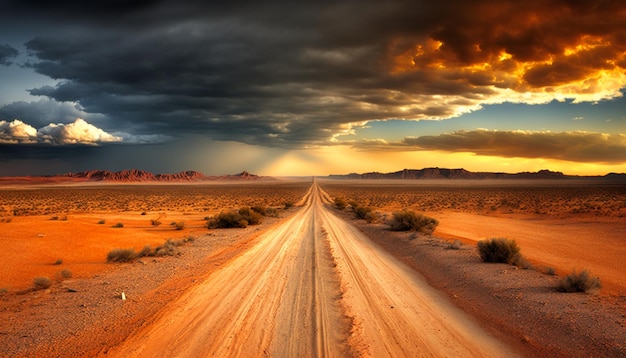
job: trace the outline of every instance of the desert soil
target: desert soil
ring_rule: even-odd
[[[194,242],[182,247],[179,256],[145,259],[129,264],[109,265],[90,276],[62,280],[46,290],[9,292],[0,296],[0,356],[16,357],[49,356],[435,356],[622,356],[626,355],[625,297],[613,295],[562,294],[553,290],[557,278],[532,270],[519,270],[509,265],[480,263],[469,236],[460,250],[449,250],[446,239],[411,233],[390,233],[384,225],[352,220],[349,212],[330,208],[328,195],[313,184],[299,208],[282,213],[283,218],[268,219],[261,226],[199,234]],[[443,232],[442,236],[458,236],[462,233]]]

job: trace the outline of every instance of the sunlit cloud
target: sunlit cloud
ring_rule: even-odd
[[[532,158],[543,158],[563,160],[578,162],[620,163],[626,162],[626,134],[609,134],[578,131],[573,132],[525,131],[501,131],[475,130],[473,131],[459,131],[433,136],[409,137],[404,139],[403,144],[413,147],[417,150],[437,150],[449,152],[468,152],[486,156]]]
[[[109,133],[91,124],[80,118],[76,118],[72,123],[51,123],[39,129],[16,119],[9,122],[5,120],[0,120],[0,144],[16,144],[71,145],[97,145],[111,143],[140,144],[155,144],[168,142],[172,137],[165,135],[136,135],[123,132]]]
[[[37,130],[33,127],[19,120],[15,120],[10,122],[3,120],[0,123],[0,144],[31,144],[37,142]]]

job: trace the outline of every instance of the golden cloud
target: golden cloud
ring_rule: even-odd
[[[468,152],[480,155],[503,157],[535,158],[554,159],[579,162],[616,163],[626,163],[626,134],[609,134],[581,131],[568,132],[532,131],[522,131],[474,130],[472,131],[459,131],[433,136],[408,137],[404,139],[403,144],[412,147],[417,150],[434,150],[450,152]]]

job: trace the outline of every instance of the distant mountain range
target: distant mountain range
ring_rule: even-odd
[[[186,171],[170,174],[154,174],[150,172],[142,170],[133,169],[114,172],[103,170],[97,170],[55,175],[35,176],[9,177],[0,177],[0,182],[39,183],[74,182],[109,182],[113,183],[148,182],[191,182],[214,181],[267,180],[273,178],[260,176],[244,171],[240,173],[232,175],[214,176],[207,176],[197,171]]]
[[[626,181],[626,174],[611,173],[604,176],[578,176],[566,175],[561,172],[556,172],[548,170],[541,170],[537,172],[523,172],[512,174],[508,173],[490,172],[472,172],[461,168],[457,169],[435,168],[413,169],[405,169],[400,171],[388,173],[372,172],[360,174],[356,173],[341,175],[329,175],[328,178],[335,179],[417,179],[429,180],[452,179],[459,179],[463,180],[474,179],[573,179],[581,179],[602,178],[612,180]]]

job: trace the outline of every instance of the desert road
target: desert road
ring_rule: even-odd
[[[107,356],[122,357],[449,357],[509,357],[517,355],[487,333],[439,292],[431,288],[420,276],[374,244],[355,227],[334,215],[326,205],[330,199],[314,182],[304,200],[304,205],[297,213],[263,233],[253,246],[211,274],[165,308],[154,321],[108,352]]]

